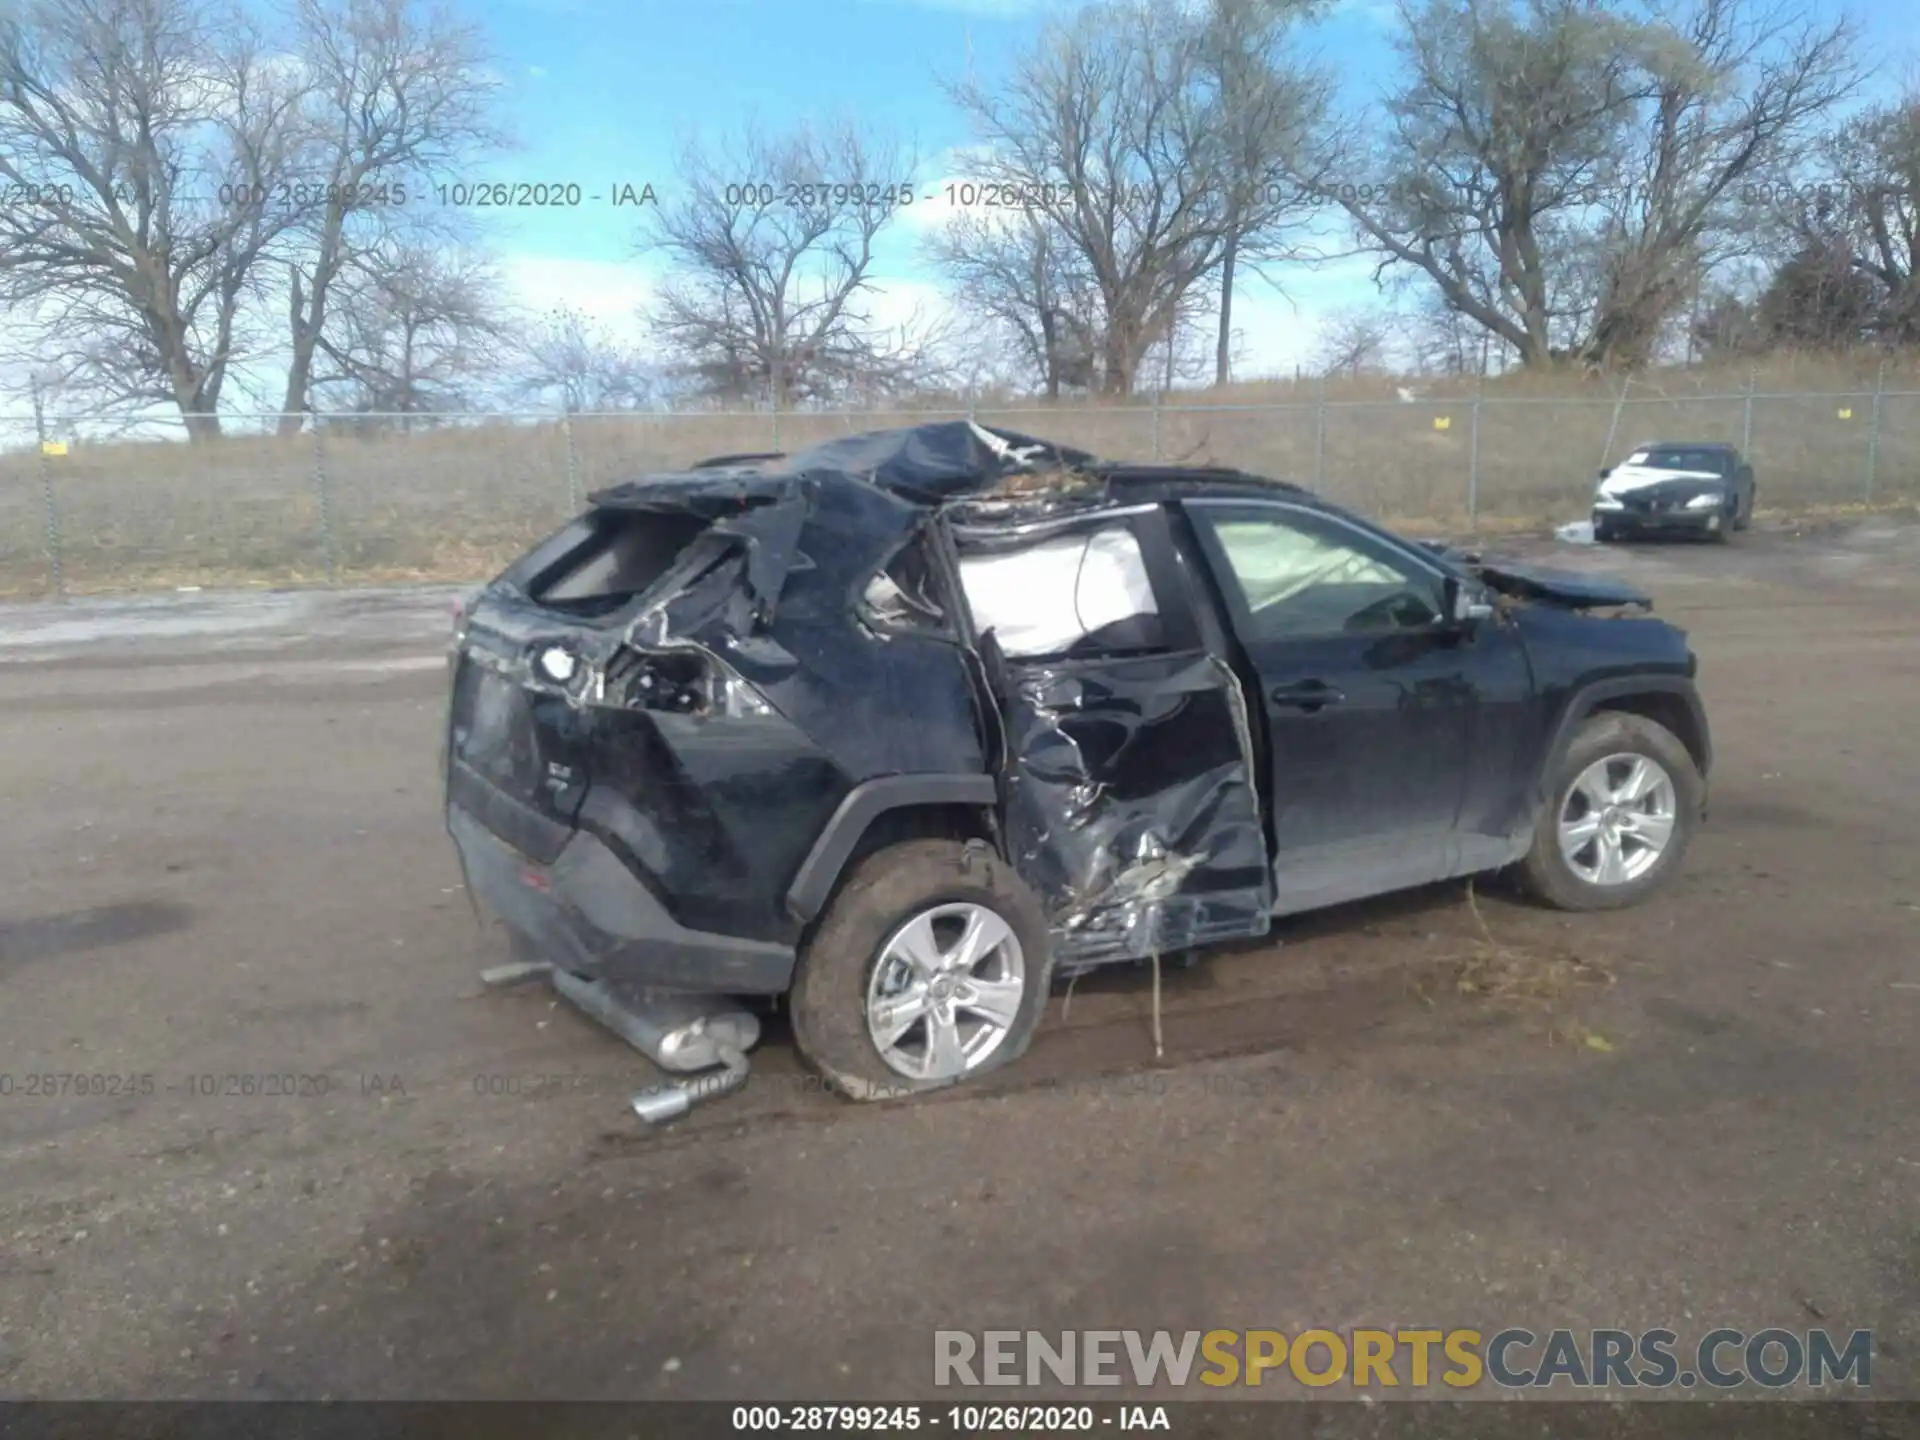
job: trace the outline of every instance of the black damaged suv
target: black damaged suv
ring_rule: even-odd
[[[1671,877],[1703,816],[1711,746],[1684,632],[1642,614],[1647,598],[1610,582],[1509,568],[1401,539],[1298,488],[1231,471],[1117,464],[1030,438],[957,422],[845,438],[790,457],[739,457],[611,488],[477,595],[456,633],[446,769],[448,825],[473,890],[528,950],[574,975],[661,991],[788,997],[796,1041],[810,1063],[856,1097],[941,1086],[1013,1060],[1029,1043],[1053,979],[1092,967],[1264,934],[1274,917],[1446,878],[1509,868],[1546,903],[1580,911],[1632,904]]]

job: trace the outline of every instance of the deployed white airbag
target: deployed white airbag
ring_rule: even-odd
[[[962,581],[978,631],[993,630],[1003,652],[1013,658],[1060,653],[1092,631],[1128,618],[1159,613],[1136,537],[1126,527],[1113,527],[1095,533],[1050,540],[1010,553],[963,556],[960,563]]]

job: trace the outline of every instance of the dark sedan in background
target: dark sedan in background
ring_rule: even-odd
[[[1731,444],[1700,442],[1652,442],[1636,447],[1620,465],[1601,469],[1591,509],[1595,540],[1602,543],[1642,532],[1688,532],[1722,542],[1751,523],[1755,491],[1753,467]]]

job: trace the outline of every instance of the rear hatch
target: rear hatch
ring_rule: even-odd
[[[447,748],[448,796],[531,859],[551,860],[578,822],[618,718],[640,712],[659,717],[769,717],[773,709],[735,670],[685,633],[693,620],[681,607],[690,603],[727,633],[744,636],[769,609],[783,582],[798,499],[781,481],[735,472],[661,479],[596,495],[594,508],[537,546],[478,594],[459,618],[453,652]]]
[[[552,861],[569,836],[589,783],[588,738],[577,691],[587,682],[592,657],[607,653],[609,620],[663,577],[682,548],[705,527],[694,517],[673,517],[693,524],[631,525],[595,511],[551,537],[470,602],[457,625],[447,734],[449,794],[497,834],[534,860]]]

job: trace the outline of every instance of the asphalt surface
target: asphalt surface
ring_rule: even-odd
[[[1447,885],[1287,923],[1275,939],[1166,976],[1166,1056],[1155,1063],[1143,972],[1092,976],[1055,1001],[1030,1057],[984,1090],[905,1107],[860,1108],[817,1093],[775,1026],[746,1091],[650,1134],[624,1108],[646,1065],[540,989],[484,994],[475,975],[506,949],[472,914],[439,819],[435,770],[449,592],[228,597],[17,607],[0,614],[0,1394],[44,1396],[902,1398],[929,1394],[935,1329],[1506,1327],[1873,1329],[1875,1393],[1920,1395],[1920,742],[1920,530],[1885,525],[1601,551],[1537,541],[1563,562],[1639,578],[1694,636],[1718,751],[1711,817],[1678,884],[1639,911],[1575,920],[1492,891]]]

